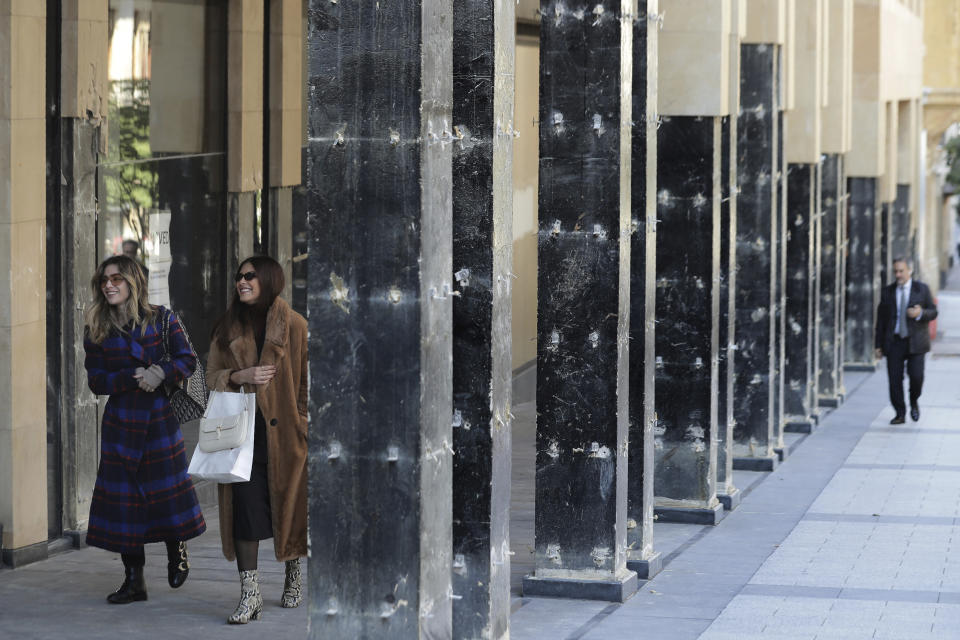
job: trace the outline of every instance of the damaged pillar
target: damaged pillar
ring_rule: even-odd
[[[722,118],[729,116],[730,48],[732,26],[730,2],[722,2],[679,8],[665,14],[659,44],[658,101],[662,123],[658,132],[657,164],[656,375],[655,475],[656,513],[659,520],[716,524],[723,516],[723,507],[717,497],[719,307],[720,303],[720,249]],[[687,64],[693,58],[702,64]]]
[[[820,279],[819,368],[817,372],[817,402],[820,407],[838,407],[844,398],[843,376],[844,296],[844,273],[846,242],[846,197],[845,156],[851,147],[853,44],[853,0],[841,0],[837,2],[828,2],[825,7],[828,33],[827,57],[824,72],[826,76],[826,105],[822,111],[822,150],[824,154],[822,166],[821,271]]]
[[[819,358],[818,339],[820,247],[820,197],[822,138],[823,67],[824,39],[823,0],[811,0],[796,5],[794,76],[795,101],[785,121],[785,152],[788,165],[786,222],[787,230],[786,258],[787,270],[785,285],[786,305],[784,404],[784,430],[809,431],[817,421],[815,373],[818,369]]]
[[[453,594],[453,638],[498,640],[509,636],[510,594],[509,520],[511,469],[511,303],[510,294],[512,254],[512,118],[514,77],[515,3],[511,0],[454,0],[453,99],[452,121],[458,141],[453,143],[453,267],[458,295],[453,302]]]
[[[737,263],[737,226],[739,187],[738,162],[738,125],[740,105],[740,90],[741,39],[746,35],[746,0],[734,0],[731,4],[731,27],[729,39],[729,115],[721,119],[721,184],[719,306],[718,332],[718,434],[717,485],[718,498],[726,510],[733,510],[742,499],[733,479],[734,443],[734,391],[736,348],[735,342]]]
[[[309,0],[309,115],[308,146],[310,233],[309,247],[310,403],[309,458],[311,556],[309,562],[310,638],[444,638],[452,636],[452,481],[451,260],[452,9],[450,0],[403,0],[378,4]]]
[[[656,334],[656,356],[657,461],[655,487],[658,519],[714,524],[723,516],[716,493],[718,376],[717,367],[719,304],[719,248],[721,135],[720,116],[708,117],[664,117],[658,136],[658,200]]]
[[[642,579],[652,578],[662,569],[662,556],[653,548],[654,458],[653,425],[655,418],[654,395],[656,243],[656,193],[658,0],[640,0],[637,17],[633,24],[633,115],[631,171],[632,226],[631,245],[629,404],[630,418],[629,428],[627,530],[627,566]]]
[[[737,271],[750,276],[738,279],[736,291],[736,353],[734,454],[736,468],[752,470],[771,470],[775,467],[773,420],[775,349],[777,250],[777,165],[779,129],[777,83],[778,43],[776,29],[766,37],[768,42],[742,44],[741,52],[741,115],[738,122],[738,138],[740,191],[737,206]],[[751,21],[748,25],[748,38],[759,39],[749,30],[755,25]]]
[[[846,272],[844,369],[874,371],[876,367],[874,348],[876,311],[882,286],[881,269],[885,256],[882,243],[883,201],[883,180],[891,154],[887,144],[888,129],[887,118],[890,111],[881,96],[883,43],[881,7],[879,3],[855,1],[853,9],[853,87],[852,110],[856,114],[851,123],[851,147],[844,160],[849,195],[847,223],[848,246]]]
[[[874,332],[876,308],[879,302],[880,284],[878,193],[877,177],[852,177],[848,179],[849,193],[848,232],[848,251],[846,271],[846,286],[845,351],[844,368],[851,371],[873,371],[876,367],[874,351]]]
[[[843,194],[843,157],[839,154],[825,154],[823,163],[821,237],[822,246],[820,288],[819,295],[821,307],[819,329],[819,347],[820,365],[817,374],[817,395],[818,405],[824,407],[838,407],[842,399],[842,389],[840,359],[840,337],[842,330],[842,298],[841,265]]]
[[[637,589],[637,575],[626,568],[628,413],[628,362],[630,283],[632,64],[634,2],[607,0],[596,5],[588,15],[558,0],[542,3],[541,46],[537,364],[537,456],[535,522],[535,571],[523,580],[523,594],[623,601]]]

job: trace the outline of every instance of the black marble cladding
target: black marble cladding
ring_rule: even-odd
[[[842,368],[839,336],[842,331],[842,313],[841,248],[843,244],[842,229],[843,189],[842,160],[839,154],[826,154],[823,159],[822,172],[821,264],[819,297],[820,301],[819,346],[820,363],[818,378],[818,398],[820,403],[838,403],[841,391],[840,373]]]
[[[880,284],[893,282],[891,263],[894,256],[892,252],[893,248],[892,236],[893,202],[882,202],[880,206],[879,243]]]
[[[910,185],[897,184],[896,199],[892,204],[891,218],[891,261],[897,257],[913,258],[911,244]]]
[[[837,385],[842,400],[846,393],[844,381],[844,365],[846,350],[846,320],[847,316],[846,305],[847,278],[846,277],[850,244],[849,239],[849,215],[850,195],[848,189],[848,181],[846,175],[846,167],[843,155],[838,157],[839,199],[840,204],[838,214],[840,221],[840,238],[838,255],[839,319],[837,337]]]
[[[802,423],[811,421],[812,412],[810,388],[812,379],[813,361],[812,357],[814,273],[815,232],[816,228],[815,208],[817,165],[792,163],[788,167],[787,181],[788,201],[787,212],[788,238],[786,246],[788,269],[785,285],[787,301],[786,308],[787,329],[785,335],[786,360],[785,365],[784,405],[786,422]]]
[[[775,292],[774,346],[773,397],[773,435],[776,446],[781,445],[785,426],[786,336],[786,292],[787,254],[786,250],[788,237],[787,216],[787,168],[784,137],[784,112],[778,99],[776,139],[777,151],[776,162],[775,237],[777,241],[774,256],[774,266],[776,287]],[[778,64],[777,79],[778,86],[783,84],[782,63],[784,55],[782,47],[778,47]],[[782,95],[783,89],[779,87],[776,95]]]
[[[310,527],[309,594],[310,638],[410,638],[451,636],[452,503],[451,407],[451,186],[449,133],[452,29],[449,3],[406,0],[376,3],[309,0],[307,58],[309,232],[308,299],[310,338],[309,523]]]
[[[710,508],[716,503],[717,387],[716,363],[718,348],[719,285],[720,153],[720,123],[718,117],[664,117],[658,133],[658,198],[656,336],[656,455],[655,488],[658,505],[671,506],[673,501],[685,501],[686,505]]]
[[[629,402],[630,413],[627,486],[628,500],[627,511],[628,521],[634,525],[627,530],[630,553],[628,561],[647,562],[647,578],[653,569],[648,562],[653,555],[653,482],[654,464],[652,423],[655,415],[654,390],[656,267],[656,223],[647,223],[656,219],[655,178],[648,184],[656,164],[656,100],[647,100],[647,93],[656,91],[656,73],[648,75],[648,58],[656,59],[657,29],[648,29],[650,21],[643,16],[634,22],[633,35],[634,50],[633,65],[633,115],[631,167],[631,207],[633,218],[631,245]],[[639,6],[644,7],[648,1],[642,0]]]
[[[848,225],[848,252],[846,269],[845,350],[845,365],[871,368],[875,365],[874,348],[874,333],[876,308],[879,301],[880,285],[878,179],[869,177],[850,177],[847,182],[849,190]]]
[[[508,634],[510,607],[508,518],[510,498],[510,438],[506,427],[508,419],[510,358],[509,327],[494,325],[510,319],[497,307],[509,304],[509,275],[495,255],[496,230],[505,223],[505,212],[495,205],[494,153],[506,154],[510,147],[495,146],[495,25],[493,1],[454,0],[453,51],[453,123],[466,139],[453,144],[453,261],[459,295],[453,302],[453,551],[452,591],[461,597],[453,601],[453,637],[462,639],[501,638]]]
[[[777,312],[777,268],[778,247],[777,226],[778,138],[775,69],[777,48],[771,45],[742,45],[741,50],[741,114],[738,120],[738,169],[740,188],[737,204],[736,260],[738,273],[742,274],[736,285],[735,360],[735,378],[734,435],[736,455],[742,457],[768,457],[773,455],[773,412],[776,359],[779,354],[775,347]]]
[[[738,146],[737,115],[721,117],[721,196],[719,230],[720,228],[718,347],[718,428],[717,487],[718,493],[730,493],[734,491],[732,463],[733,459],[735,350],[733,349],[735,336],[737,228],[738,194],[737,156]]]
[[[535,575],[524,582],[524,593],[551,590],[554,577],[584,576],[586,582],[618,581],[625,575],[627,458],[622,445],[628,437],[626,340],[629,323],[628,290],[630,242],[621,242],[621,229],[629,227],[630,211],[620,211],[620,93],[631,89],[620,82],[621,24],[618,2],[603,0],[588,21],[561,2],[543,3],[540,33],[540,126],[538,268],[537,443],[535,505]],[[576,598],[575,587],[566,593]]]

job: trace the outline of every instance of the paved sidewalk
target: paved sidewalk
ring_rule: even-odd
[[[151,638],[205,640],[259,638],[302,640],[306,637],[307,607],[305,603],[295,609],[284,609],[279,604],[284,578],[284,566],[273,557],[272,539],[262,543],[258,562],[264,599],[264,610],[261,620],[245,625],[227,625],[226,619],[239,601],[240,583],[235,564],[227,562],[220,549],[216,506],[205,506],[204,513],[208,526],[208,531],[188,544],[192,572],[181,589],[170,589],[166,580],[166,552],[162,543],[146,545],[147,562],[145,572],[149,600],[125,605],[109,605],[104,598],[123,581],[123,570],[119,555],[91,547],[65,552],[15,570],[0,569],[0,639],[23,640],[109,640],[123,638]],[[304,568],[304,587],[306,583],[305,561],[301,561]]]
[[[960,293],[940,293],[940,339],[928,360],[921,421],[892,428],[888,423],[893,414],[887,398],[885,369],[869,375],[846,375],[847,401],[825,418],[820,429],[803,441],[790,457],[747,496],[741,505],[717,526],[696,537],[664,570],[623,605],[564,600],[530,599],[513,615],[511,637],[515,640],[547,638],[585,639],[644,638],[724,640],[759,638],[822,640],[960,638],[960,556],[954,557],[955,540],[960,540]]]
[[[960,532],[960,293],[940,293],[940,337],[928,358],[921,421],[891,428],[884,369],[872,374],[846,374],[847,401],[825,417],[819,430],[804,439],[775,473],[737,473],[737,484],[747,493],[741,505],[716,527],[656,524],[655,547],[665,555],[666,568],[624,604],[515,596],[510,635],[514,640],[644,638],[725,640],[759,638],[822,640],[960,638],[960,557],[952,557]],[[0,639],[108,639],[135,636],[213,640],[258,637],[300,639],[306,636],[307,606],[288,611],[279,606],[284,567],[272,557],[272,541],[261,546],[260,565],[265,602],[264,619],[241,628],[224,624],[240,596],[236,567],[221,557],[216,508],[206,507],[209,531],[189,545],[192,567],[189,581],[176,592],[166,585],[164,548],[159,544],[147,546],[148,602],[110,607],[103,600],[123,579],[118,555],[91,548],[60,553],[47,560],[15,570],[0,569]],[[514,583],[532,566],[532,428],[516,430],[513,522]],[[536,414],[531,405],[516,422],[532,424]]]

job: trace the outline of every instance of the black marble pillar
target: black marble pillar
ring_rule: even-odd
[[[778,48],[777,62],[777,137],[775,225],[776,250],[774,256],[776,286],[775,290],[774,349],[773,394],[773,443],[774,449],[783,447],[783,436],[786,425],[785,391],[786,377],[786,330],[787,324],[786,305],[787,251],[788,230],[787,219],[788,214],[787,203],[788,192],[787,185],[787,166],[785,150],[784,129],[785,111],[779,98],[784,95],[784,50],[782,46]]]
[[[513,63],[515,32],[514,3],[501,1],[453,0],[453,125],[458,140],[453,143],[453,249],[454,287],[460,295],[453,300],[453,593],[453,637],[458,639],[503,638],[509,635],[510,593],[509,519],[511,468],[510,407],[511,403],[510,276],[512,260],[512,153]]]
[[[910,185],[904,184],[897,184],[897,199],[892,203],[891,224],[892,231],[891,238],[891,261],[898,257],[913,258],[912,254],[911,237],[910,229],[911,225],[910,204]]]
[[[738,468],[771,468],[773,455],[773,413],[775,364],[778,353],[775,349],[778,239],[776,233],[778,132],[775,71],[777,47],[770,45],[742,45],[741,50],[741,115],[738,121],[738,167],[740,190],[737,205],[736,259],[739,275],[736,288],[736,315],[735,334],[736,352],[734,453]]]
[[[817,379],[818,405],[828,407],[837,407],[842,399],[840,375],[841,367],[840,336],[842,332],[842,320],[841,309],[843,288],[841,279],[842,217],[842,157],[838,154],[826,154],[823,161],[821,236],[821,265],[819,298],[821,306],[819,327],[820,333],[819,347],[820,363]]]
[[[738,116],[735,114],[721,118],[721,184],[719,264],[718,368],[718,433],[717,486],[718,498],[727,510],[733,509],[741,500],[733,476],[734,444],[734,402],[736,294],[737,250],[738,172]]]
[[[874,352],[874,338],[875,316],[881,284],[880,275],[878,179],[870,177],[850,177],[848,181],[849,194],[848,221],[848,252],[846,269],[845,350],[844,366],[848,370],[873,370],[877,367]]]
[[[452,636],[452,469],[452,214],[451,193],[452,9],[450,1],[338,2],[310,0],[308,34],[308,127],[309,245],[308,288],[310,383],[309,478],[310,493],[309,632],[310,638],[447,638]]]
[[[821,304],[822,236],[823,217],[822,208],[822,159],[814,167],[813,211],[811,232],[813,237],[813,244],[811,260],[811,278],[812,282],[811,301],[810,346],[809,356],[811,364],[811,371],[807,386],[808,394],[808,403],[813,424],[819,423],[820,413],[818,402],[818,378],[820,367],[820,338]],[[780,456],[784,455],[781,449]]]
[[[880,283],[886,283],[893,281],[892,271],[893,247],[893,202],[882,202],[879,211],[880,218],[879,231],[880,237],[879,239]]]
[[[847,333],[846,329],[847,307],[846,297],[847,287],[847,269],[849,254],[849,212],[850,196],[844,156],[840,155],[839,160],[839,198],[840,240],[838,244],[838,269],[839,297],[838,310],[839,322],[837,336],[837,363],[836,367],[838,392],[842,401],[847,396],[844,380],[846,345]]]
[[[620,19],[619,3],[609,0],[591,6],[586,20],[583,7],[558,0],[541,4],[540,53],[540,133],[538,266],[537,455],[535,518],[535,573],[524,578],[523,595],[546,595],[622,601],[637,589],[637,574],[626,569],[629,324],[631,198],[630,137],[632,78],[632,24]]]
[[[658,200],[656,332],[656,456],[655,487],[658,518],[665,520],[683,520],[714,524],[723,514],[716,495],[718,373],[717,368],[719,302],[721,122],[719,117],[664,117],[658,133]]]
[[[653,482],[654,462],[653,423],[655,414],[654,397],[656,242],[656,147],[657,27],[648,18],[651,12],[647,0],[640,0],[641,12],[633,26],[633,115],[631,173],[632,227],[631,246],[629,404],[630,413],[628,467],[627,541],[628,545],[627,566],[642,579],[652,578],[662,567],[662,556],[654,549],[653,532],[654,500]]]
[[[815,210],[817,164],[790,163],[787,174],[787,203],[786,219],[788,234],[786,249],[787,273],[785,284],[786,294],[785,373],[784,396],[785,423],[792,425],[812,425],[811,386],[813,367],[812,348],[814,313],[813,299],[815,290],[814,255],[816,246],[814,234],[816,229]]]

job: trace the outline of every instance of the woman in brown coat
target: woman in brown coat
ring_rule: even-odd
[[[276,558],[286,563],[286,578],[281,603],[283,607],[297,607],[302,600],[299,558],[307,555],[307,325],[305,319],[278,296],[284,285],[283,269],[274,259],[264,256],[257,256],[244,260],[235,275],[236,289],[229,307],[214,329],[206,376],[211,390],[255,392],[257,407],[253,463],[249,482],[219,485],[220,528],[223,552],[228,560],[236,558],[241,580],[241,600],[227,622],[241,624],[260,617],[263,603],[258,584],[257,555],[260,540],[273,538]]]

